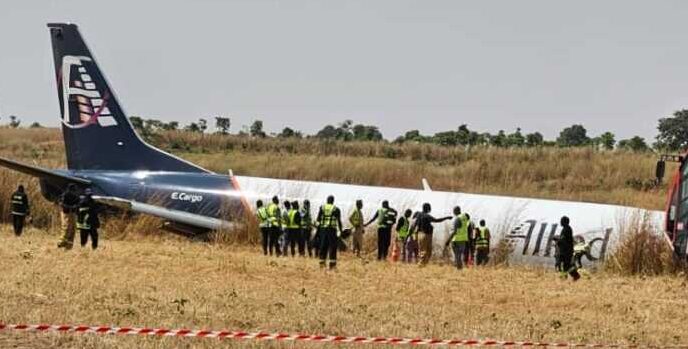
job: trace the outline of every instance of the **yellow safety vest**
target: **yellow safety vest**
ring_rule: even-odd
[[[257,211],[257,217],[259,221],[259,226],[262,228],[271,226],[270,225],[270,217],[266,208],[264,207],[260,207]]]
[[[479,233],[478,237],[476,239],[476,248],[489,248],[489,242],[488,237],[489,229],[486,227],[481,227],[478,227]]]
[[[362,226],[363,222],[363,218],[362,213],[357,207],[351,214],[349,218],[350,224],[354,227],[358,227]]]
[[[457,242],[467,242],[468,240],[468,229],[469,221],[465,213],[462,213],[461,215],[457,217],[461,221],[461,225],[457,230],[454,235],[452,241]]]
[[[388,210],[384,208],[380,208],[379,210],[378,208],[378,214],[377,223],[379,227],[386,227],[388,226],[387,221],[387,216]]]
[[[399,238],[404,239],[409,236],[410,230],[410,222],[408,218],[404,217],[404,221],[402,225],[400,227],[398,233]]]
[[[326,204],[321,207],[322,212],[322,216],[319,222],[319,226],[323,228],[332,228],[336,227],[336,223],[333,215],[336,208],[333,204]]]
[[[267,211],[268,215],[270,224],[269,226],[274,227],[279,227],[280,225],[280,217],[278,217],[279,208],[276,204],[272,203],[268,205]]]
[[[295,218],[298,213],[298,211],[294,209],[290,209],[288,212],[288,217],[287,228],[290,229],[299,229],[300,225],[296,223],[296,222]]]

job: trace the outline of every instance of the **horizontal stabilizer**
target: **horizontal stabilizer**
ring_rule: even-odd
[[[89,186],[91,183],[90,181],[82,178],[71,176],[42,168],[20,163],[15,161],[0,157],[0,166],[2,166],[19,172],[58,184],[71,183],[77,184],[85,186]]]
[[[115,197],[94,196],[93,199],[99,203],[127,211],[146,214],[161,218],[165,220],[184,224],[196,227],[200,227],[214,230],[229,229],[233,228],[237,225],[227,221],[181,211],[168,209],[163,207]]]

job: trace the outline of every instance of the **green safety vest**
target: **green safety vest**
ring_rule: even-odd
[[[322,215],[319,222],[319,227],[324,228],[332,228],[336,227],[336,223],[333,215],[336,208],[333,204],[326,204],[321,207]]]
[[[259,207],[257,211],[257,217],[259,221],[259,225],[261,228],[270,226],[270,218],[267,209],[264,207]]]
[[[358,227],[362,226],[363,222],[363,218],[362,213],[357,207],[352,213],[350,216],[349,220],[352,226],[354,227]]]
[[[267,209],[268,217],[271,226],[275,227],[279,227],[280,225],[280,218],[276,215],[278,215],[279,207],[275,204],[273,203],[269,204],[269,205]]]
[[[409,236],[410,230],[410,222],[408,218],[404,217],[404,221],[402,225],[399,228],[398,235],[400,239],[405,239]]]
[[[295,209],[290,209],[288,212],[288,219],[286,227],[289,229],[299,229],[300,225],[296,223],[296,222],[295,218],[298,213],[299,212]]]
[[[469,221],[465,213],[462,213],[461,215],[457,217],[461,221],[461,225],[457,230],[454,235],[452,241],[457,242],[467,242],[468,240],[468,231]]]
[[[387,216],[388,210],[384,208],[380,208],[379,210],[378,208],[378,214],[377,223],[379,227],[384,227],[382,228],[389,226],[388,222],[387,221]]]
[[[91,228],[90,221],[89,223],[90,217],[90,207],[80,207],[78,211],[78,218],[76,223],[76,227],[77,229],[86,230],[90,230]]]
[[[311,229],[312,224],[312,220],[311,215],[309,210],[302,209],[301,214],[301,228],[306,229]]]
[[[476,248],[489,248],[489,242],[488,237],[489,229],[486,227],[478,227],[479,233],[477,237],[476,238]]]

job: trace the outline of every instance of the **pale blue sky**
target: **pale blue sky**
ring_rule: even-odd
[[[480,131],[514,130],[518,125],[528,132],[538,130],[553,139],[564,126],[582,122],[593,136],[610,129],[620,138],[635,135],[654,138],[657,119],[688,105],[688,48],[684,21],[688,16],[688,1],[398,1],[185,1],[3,0],[0,4],[0,117],[15,114],[26,120],[58,125],[58,109],[48,32],[44,24],[50,21],[68,21],[77,23],[128,114],[187,122],[203,117],[231,116],[233,133],[256,118],[262,119],[268,131],[278,131],[288,125],[312,134],[324,125],[350,118],[358,122],[379,125],[385,137],[392,138],[412,128],[428,133],[455,128],[463,122]]]

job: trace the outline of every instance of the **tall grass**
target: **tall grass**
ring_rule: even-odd
[[[605,262],[605,269],[612,272],[624,275],[659,275],[673,270],[673,251],[663,235],[657,232],[657,227],[652,226],[650,217],[647,213],[641,214],[636,213],[622,220],[619,225],[619,235],[621,239],[615,251]]]

